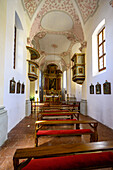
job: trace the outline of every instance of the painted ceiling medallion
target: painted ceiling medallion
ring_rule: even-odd
[[[53,10],[54,11],[48,12],[42,17],[41,24],[41,26],[45,29],[46,29],[50,31],[63,31],[72,29],[73,25],[73,21],[72,19],[66,12]]]
[[[58,48],[58,45],[54,44],[50,45],[54,48]]]
[[[65,35],[57,34],[59,35],[55,34],[46,34],[46,36],[44,38],[40,39],[39,40],[40,48],[43,52],[44,50],[46,54],[50,53],[53,54],[54,52],[54,48],[50,45],[55,44],[59,47],[55,48],[55,54],[59,54],[63,52],[68,50],[70,46],[71,42],[67,39]]]

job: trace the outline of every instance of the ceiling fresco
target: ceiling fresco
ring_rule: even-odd
[[[37,61],[39,64],[41,69],[46,67],[46,65],[54,62],[55,64],[57,63],[59,68],[63,70],[62,71],[69,67],[70,63],[70,58],[73,56],[70,56],[72,49],[73,45],[77,43],[81,43],[83,45],[85,41],[84,36],[83,26],[87,21],[94,13],[96,10],[98,6],[99,0],[22,0],[22,2],[23,6],[29,17],[32,23],[31,28],[29,35],[29,37],[30,45],[37,49],[39,52],[41,57]]]

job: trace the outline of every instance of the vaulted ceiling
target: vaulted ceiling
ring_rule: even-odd
[[[23,6],[27,13],[31,22],[31,29],[29,35],[29,41],[30,45],[38,50],[41,57],[36,61],[39,63],[40,69],[44,70],[48,64],[53,63],[57,64],[59,68],[63,71],[70,65],[72,48],[76,43],[80,43],[83,44],[85,40],[84,37],[84,33],[83,29],[84,25],[87,21],[94,13],[96,10],[98,6],[99,0],[22,0],[22,2]]]

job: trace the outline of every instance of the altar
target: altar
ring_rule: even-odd
[[[44,71],[44,79],[43,94],[43,102],[60,102],[62,100],[61,91],[62,74],[62,71],[61,71],[57,68],[58,66],[54,64],[50,64],[46,67],[48,68]]]
[[[46,95],[46,102],[59,102],[60,100],[59,96],[57,95]]]

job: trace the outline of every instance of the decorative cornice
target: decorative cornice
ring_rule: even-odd
[[[85,41],[81,43],[81,47],[78,49],[82,52],[83,49],[87,47],[87,42]]]
[[[46,36],[46,32],[44,31],[37,33],[37,35],[36,36],[40,39],[44,38]]]

